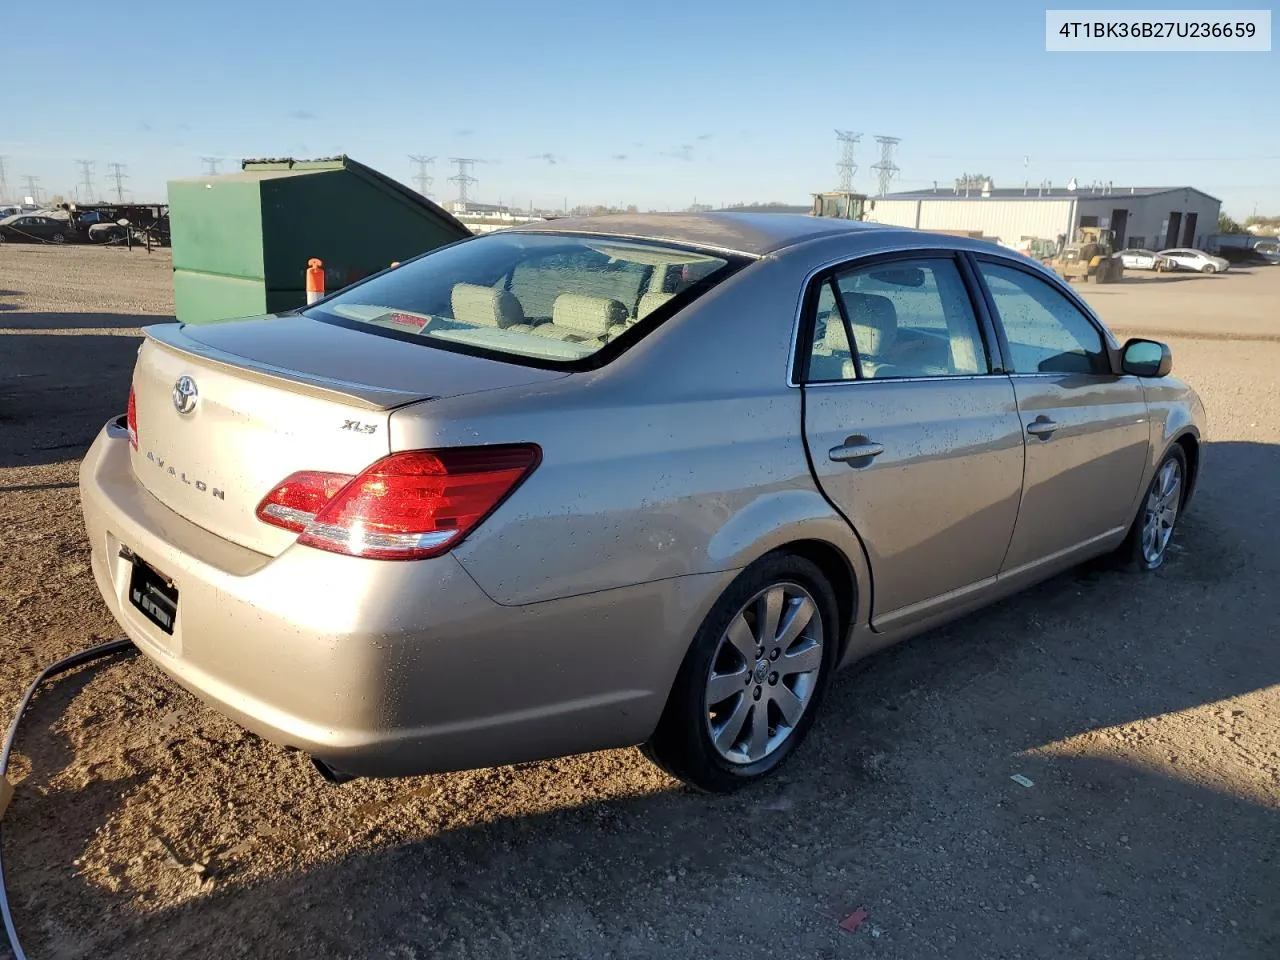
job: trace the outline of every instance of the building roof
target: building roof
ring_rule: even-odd
[[[1125,196],[1148,197],[1182,191],[1192,191],[1215,200],[1219,199],[1196,188],[1188,186],[1094,186],[1090,184],[1081,185],[1074,191],[1062,186],[1042,188],[1037,185],[1030,185],[1026,187],[994,188],[985,197],[980,189],[972,188],[967,194],[962,190],[957,192],[953,186],[940,184],[937,190],[909,191],[889,194],[879,199],[894,200],[1037,199],[1100,199]]]
[[[704,213],[620,214],[585,217],[565,218],[513,228],[511,232],[555,232],[604,235],[642,239],[657,239],[760,256],[809,240],[841,233],[894,229],[883,225],[831,218],[820,218],[801,214],[708,212]]]

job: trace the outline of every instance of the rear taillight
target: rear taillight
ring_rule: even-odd
[[[410,560],[440,556],[458,544],[507,498],[540,462],[541,450],[535,445],[508,445],[395,453],[379,461],[354,478],[347,475],[311,471],[295,473],[272,490],[257,508],[257,517],[267,523],[300,532],[297,543],[336,553],[378,559]]]
[[[292,475],[276,486],[258,506],[257,515],[262,521],[296,532],[302,532],[334,495],[355,478],[351,475],[313,471],[303,471]]]
[[[138,426],[137,419],[136,398],[134,389],[131,387],[128,395],[126,421],[129,439],[132,448],[136,450],[138,447]]]

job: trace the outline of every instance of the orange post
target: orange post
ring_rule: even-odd
[[[323,262],[317,258],[310,258],[306,272],[306,303],[311,304],[323,298],[325,294],[325,284]]]

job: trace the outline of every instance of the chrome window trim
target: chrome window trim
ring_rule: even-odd
[[[1007,376],[1001,373],[978,374],[936,375],[913,377],[901,377],[841,380],[816,381],[803,384],[803,386],[812,388],[839,387],[855,385],[890,384],[895,383],[908,384],[926,382],[952,382],[961,381],[984,380]]]
[[[1086,376],[1104,380],[1117,380],[1131,377],[1126,374],[1110,374],[1055,372],[1046,372],[1018,374],[994,372],[983,374],[932,375],[928,376],[816,381],[806,383],[802,386],[817,388],[896,383],[947,382],[978,380],[987,380],[998,377],[1002,377],[1012,380],[1060,378],[1065,376],[1076,377]]]

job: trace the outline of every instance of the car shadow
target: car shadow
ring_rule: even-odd
[[[124,411],[133,367],[141,338],[136,328],[172,318],[102,313],[17,313],[0,316],[0,380],[0,468],[59,463],[82,456],[105,422]]]
[[[231,727],[177,690],[143,659],[132,665],[131,698],[182,700],[187,753],[137,752],[121,778],[81,771],[80,788],[43,774],[46,793],[24,792],[6,818],[6,847],[18,924],[33,957],[76,943],[80,956],[530,957],[845,956],[853,938],[878,939],[877,954],[898,957],[947,956],[1272,958],[1280,948],[1280,819],[1273,804],[1275,765],[1238,738],[1266,720],[1268,689],[1280,683],[1277,523],[1280,501],[1266,493],[1280,470],[1280,446],[1227,441],[1206,446],[1201,486],[1165,567],[1147,577],[1081,567],[977,614],[879,654],[838,678],[812,736],[776,780],[728,798],[700,795],[652,774],[636,750],[430,778],[320,786],[301,757],[255,740],[200,732]],[[206,880],[155,852],[107,862],[87,829],[59,827],[85,804],[104,835],[144,830],[148,808],[181,834],[183,850],[213,850]],[[32,740],[70,735],[53,714],[66,698],[39,703]],[[156,713],[129,714],[135,742],[152,735]],[[855,935],[841,932],[837,922],[862,905],[870,917]],[[77,875],[69,865],[96,857],[105,874]],[[77,905],[71,914],[48,916],[45,901]],[[56,761],[67,754],[32,745],[33,755]],[[1157,729],[1133,725],[1174,714]],[[66,863],[65,872],[39,871],[45,863]],[[277,824],[255,837],[252,823]]]
[[[159,323],[175,322],[173,316],[102,313],[74,313],[21,311],[2,319],[0,327],[9,330],[52,331],[97,330],[109,329],[128,330]]]
[[[1121,282],[1122,284],[1139,285],[1172,283],[1208,279],[1203,275],[1186,272],[1171,272],[1155,273],[1143,271],[1126,270]]]

